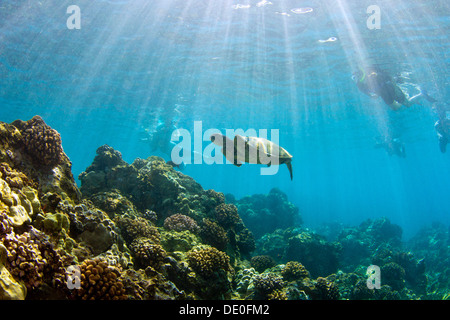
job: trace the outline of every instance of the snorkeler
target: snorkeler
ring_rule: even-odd
[[[175,124],[176,123],[173,119],[167,123],[164,121],[160,120],[158,125],[152,133],[148,133],[148,138],[142,139],[149,142],[152,151],[159,151],[170,157],[172,150],[176,144],[172,139],[173,134],[177,135],[178,129]],[[183,170],[185,167],[184,163],[176,163],[171,160],[166,162],[173,167],[178,169]]]
[[[450,112],[445,110],[444,108],[440,108],[438,111],[438,115],[439,119],[436,121],[435,125],[435,129],[437,133],[439,142],[439,147],[441,152],[444,153],[446,152],[446,147],[449,142],[450,136]]]
[[[389,156],[396,155],[403,158],[406,158],[406,152],[404,143],[402,142],[397,138],[385,137],[383,141],[378,141],[375,146],[375,148],[384,148],[389,155]]]
[[[437,101],[430,96],[422,89],[420,93],[410,97],[400,88],[392,78],[392,77],[382,70],[376,67],[371,67],[365,70],[360,68],[359,71],[354,73],[352,77],[360,91],[365,94],[372,97],[381,97],[388,106],[394,110],[398,110],[402,106],[409,107],[414,104],[418,104],[423,97],[429,102],[435,103]]]

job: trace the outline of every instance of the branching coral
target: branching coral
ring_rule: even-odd
[[[183,231],[187,230],[196,233],[200,230],[195,220],[188,216],[180,214],[176,214],[166,218],[164,222],[164,228],[168,229],[169,230],[179,231]]]

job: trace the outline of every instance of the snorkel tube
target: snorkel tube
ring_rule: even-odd
[[[358,68],[361,73],[362,73],[362,77],[359,79],[359,83],[360,81],[361,83],[365,80],[366,74],[364,70],[359,66]]]

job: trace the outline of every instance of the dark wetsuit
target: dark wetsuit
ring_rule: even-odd
[[[435,124],[435,129],[438,135],[440,151],[443,153],[447,152],[446,151],[446,147],[449,141],[450,137],[450,119],[445,118],[438,120]]]
[[[405,104],[407,102],[407,98],[401,89],[395,84],[390,76],[384,72],[376,69],[370,69],[358,80],[357,85],[360,91],[370,96],[372,93],[377,95],[381,97],[386,104],[391,105],[396,101],[401,104]]]

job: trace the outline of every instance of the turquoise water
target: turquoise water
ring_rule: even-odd
[[[14,1],[1,0],[0,8],[0,121],[27,120],[37,114],[61,134],[64,150],[73,163],[73,172],[76,177],[90,165],[98,147],[106,143],[120,151],[127,162],[157,154],[168,160],[168,156],[151,150],[148,142],[141,140],[146,129],[154,130],[159,120],[176,120],[178,127],[193,130],[194,121],[201,121],[203,129],[279,129],[279,143],[293,155],[294,180],[290,181],[286,167],[282,165],[274,176],[260,175],[260,166],[250,165],[243,166],[195,164],[187,165],[183,172],[197,180],[205,188],[233,194],[238,198],[257,193],[267,193],[274,187],[280,188],[299,209],[306,227],[336,221],[354,225],[368,218],[387,217],[402,228],[406,238],[432,222],[450,223],[450,151],[441,154],[434,126],[437,116],[429,102],[396,111],[390,110],[380,98],[372,99],[359,92],[351,78],[360,64],[377,64],[392,75],[402,78],[401,86],[414,96],[421,86],[444,107],[448,98],[450,9],[447,1],[377,1],[380,11],[380,30],[367,28],[367,9],[374,1],[258,1],[180,1],[176,0],[152,1]],[[388,133],[399,135],[406,147],[406,158],[390,156],[382,149],[373,148],[377,138]],[[80,9],[80,29],[67,29],[68,7],[75,3]]]

